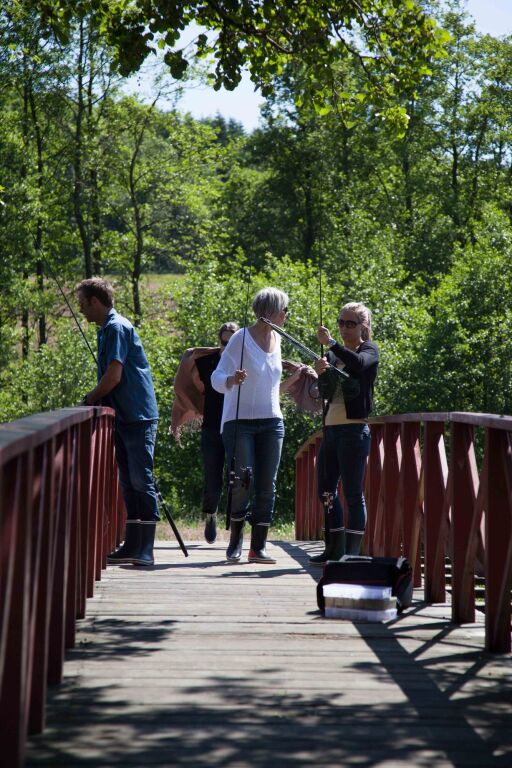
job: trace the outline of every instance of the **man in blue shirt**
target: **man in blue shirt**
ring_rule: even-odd
[[[139,337],[131,323],[113,308],[113,287],[103,279],[93,278],[81,281],[76,288],[80,309],[85,318],[99,326],[97,335],[98,349],[98,382],[96,387],[84,396],[83,405],[103,404],[115,410],[115,448],[121,486],[127,512],[126,536],[123,545],[106,558],[109,564],[130,563],[137,565],[154,565],[153,550],[156,526],[159,517],[153,471],[153,460],[158,418],[157,404],[149,364]]]

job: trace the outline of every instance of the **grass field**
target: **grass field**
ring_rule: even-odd
[[[188,521],[173,518],[177,528],[183,540],[183,541],[202,540],[204,533],[204,523],[192,523]],[[281,522],[277,521],[270,528],[268,536],[269,540],[287,540],[294,539],[294,522]],[[175,540],[175,535],[167,521],[158,523],[157,528],[156,538],[160,540]],[[225,530],[225,518],[224,511],[218,515],[218,521],[217,525],[218,531],[217,540],[227,542],[229,538],[229,532]],[[250,527],[246,526],[247,533],[249,536]]]

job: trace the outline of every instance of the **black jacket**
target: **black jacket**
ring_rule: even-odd
[[[373,404],[374,381],[376,377],[379,359],[379,354],[377,345],[370,341],[363,341],[357,351],[353,351],[338,343],[334,344],[328,351],[345,364],[345,370],[349,375],[358,379],[360,387],[357,396],[345,402],[347,419],[366,419],[372,410]]]

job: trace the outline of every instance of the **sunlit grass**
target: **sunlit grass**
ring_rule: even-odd
[[[183,541],[199,541],[204,540],[204,522],[191,519],[180,519],[173,516],[173,520]],[[295,537],[294,526],[294,521],[277,521],[271,525],[268,536],[268,540],[293,540]],[[161,521],[157,526],[157,531],[156,538],[160,540],[176,540],[175,535],[167,521]],[[229,539],[229,531],[225,531],[225,517],[223,513],[218,515],[217,532],[217,541],[226,543]],[[250,534],[250,527],[246,526],[248,537]]]
[[[160,290],[161,288],[170,289],[182,282],[185,278],[185,274],[169,273],[148,273],[141,276],[141,282],[142,286],[151,290]]]

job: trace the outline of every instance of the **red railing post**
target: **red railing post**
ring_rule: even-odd
[[[69,473],[67,505],[69,517],[69,543],[65,621],[65,648],[74,647],[76,632],[76,618],[78,611],[78,597],[77,593],[79,576],[79,536],[80,528],[78,515],[79,511],[78,448],[78,428],[74,426],[69,429],[67,448],[69,455],[68,464],[70,468]]]
[[[317,434],[313,445],[314,465],[314,470],[312,479],[311,496],[312,518],[311,537],[316,540],[324,538],[325,518],[324,507],[318,495],[318,457],[323,437]]]
[[[2,522],[2,530],[8,533],[2,542],[2,560],[6,557],[9,570],[4,617],[6,634],[4,646],[0,695],[0,742],[2,757],[8,765],[17,766],[22,764],[28,723],[29,701],[28,657],[30,632],[31,545],[32,510],[29,501],[32,493],[31,484],[32,477],[33,455],[31,451],[17,457],[10,469],[4,489],[7,495]],[[7,539],[13,548],[6,553],[3,546]]]
[[[424,439],[425,441],[423,458],[424,470],[424,575],[425,601],[430,602],[444,602],[446,598],[445,584],[446,522],[442,517],[445,510],[444,499],[448,474],[444,442],[444,422],[427,421],[425,425]]]
[[[381,479],[375,526],[375,533],[373,549],[373,554],[380,556],[385,554],[392,555],[400,555],[399,535],[397,533],[397,496],[401,454],[399,444],[400,423],[389,422],[384,424],[383,445],[383,458]]]
[[[370,452],[367,465],[365,477],[365,497],[367,509],[367,526],[364,539],[364,547],[366,554],[371,555],[376,554],[376,543],[377,521],[380,492],[382,477],[383,451],[383,438],[384,428],[382,424],[375,423],[371,425],[371,439]]]
[[[58,436],[54,461],[57,472],[57,479],[55,502],[57,518],[54,534],[53,571],[52,593],[53,595],[50,624],[50,648],[48,670],[48,683],[56,684],[61,682],[64,659],[66,606],[68,579],[69,542],[70,526],[67,505],[68,500],[67,485],[69,466],[68,459],[69,455],[66,443],[69,438],[67,433],[63,432]]]
[[[485,546],[487,555],[486,560],[486,609],[485,614],[486,636],[486,650],[494,652],[507,653],[511,652],[511,599],[512,577],[512,435],[499,429],[487,428],[486,433],[486,451],[488,455],[488,471],[485,478],[486,498],[486,513]]]
[[[399,500],[398,494],[400,470],[402,455],[400,440],[400,423],[385,424],[385,426],[384,437],[384,462],[383,466],[384,484],[384,528],[385,532],[384,541],[384,551],[390,556],[399,556],[401,552],[402,537]]]
[[[51,594],[51,562],[54,514],[52,503],[52,466],[51,461],[54,449],[54,440],[52,439],[37,448],[35,454],[33,499],[35,518],[34,523],[38,526],[37,533],[34,533],[34,543],[37,543],[37,554],[34,559],[36,587],[34,615],[34,631],[32,675],[28,732],[37,733],[43,730],[45,722],[45,706],[47,687],[50,605],[47,594]]]
[[[420,547],[422,523],[422,512],[419,501],[420,491],[421,456],[420,445],[420,422],[403,422],[401,428],[402,462],[401,460],[399,487],[399,505],[402,524],[403,550],[413,569],[415,586],[421,586],[421,568]]]
[[[475,533],[476,500],[478,491],[478,474],[474,452],[474,427],[470,424],[452,422],[451,427],[451,441],[450,472],[452,483],[452,619],[456,623],[472,622],[475,620],[475,591],[474,587],[475,557],[477,539]]]
[[[310,539],[315,538],[313,531],[313,525],[312,521],[313,517],[313,513],[315,476],[315,460],[314,443],[310,443],[306,450],[306,467],[307,487],[305,513],[305,533],[307,538]]]
[[[304,515],[305,487],[305,479],[303,453],[295,455],[295,506],[294,529],[294,535],[296,540],[304,540],[304,525],[303,521]]]
[[[87,582],[87,577],[89,570],[90,553],[89,548],[89,537],[91,522],[91,511],[90,507],[91,493],[90,481],[92,458],[91,452],[92,432],[92,424],[90,420],[79,424],[79,430],[77,463],[78,490],[77,501],[79,512],[79,573],[77,618],[84,618],[86,614],[86,600],[88,591]]]

